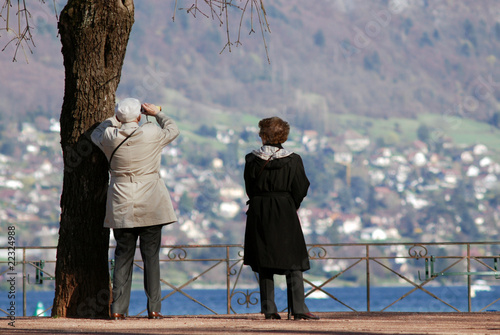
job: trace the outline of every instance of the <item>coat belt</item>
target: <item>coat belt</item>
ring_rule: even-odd
[[[282,191],[284,192],[268,192],[258,193],[253,196],[268,197],[278,197],[289,196],[291,195],[290,192]]]
[[[114,182],[131,182],[129,183],[138,182],[143,182],[152,181],[160,179],[160,175],[158,173],[155,173],[151,174],[135,176],[133,175],[115,176],[111,176],[111,181]]]

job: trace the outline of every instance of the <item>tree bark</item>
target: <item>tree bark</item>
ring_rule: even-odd
[[[61,143],[64,161],[64,175],[61,199],[61,215],[55,275],[56,285],[52,316],[69,317],[100,318],[109,316],[110,283],[108,257],[109,237],[109,229],[103,228],[108,177],[106,158],[90,140],[90,134],[94,127],[114,112],[115,94],[120,79],[123,62],[130,33],[134,20],[134,0],[69,0],[60,16],[59,27],[65,71],[65,90],[60,120],[61,126]]]

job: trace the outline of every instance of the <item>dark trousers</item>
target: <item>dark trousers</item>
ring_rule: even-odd
[[[290,314],[304,314],[309,312],[308,308],[305,303],[303,277],[302,271],[286,271],[287,293],[288,306]],[[274,292],[274,274],[271,270],[261,269],[259,272],[259,280],[261,303],[261,313],[268,314],[277,313],[278,311],[275,303]]]
[[[161,242],[161,233],[162,225],[144,227],[117,229],[113,229],[114,236],[117,243],[115,251],[115,264],[113,280],[113,301],[111,307],[111,313],[128,314],[128,309],[130,298],[133,268],[133,262],[136,249],[137,238],[139,238],[141,256],[144,264],[144,287],[147,298],[147,306],[148,312],[161,312],[161,295],[160,278],[159,253]]]

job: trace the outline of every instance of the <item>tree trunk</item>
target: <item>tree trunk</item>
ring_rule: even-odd
[[[65,90],[60,120],[61,126],[61,143],[64,161],[64,172],[63,189],[61,197],[61,216],[55,275],[56,285],[52,316],[70,317],[99,318],[109,316],[110,287],[109,266],[108,262],[109,230],[103,228],[108,177],[106,158],[90,140],[90,134],[96,125],[114,113],[115,93],[120,79],[123,62],[130,33],[134,20],[134,0],[69,0],[60,16],[59,27],[65,71]]]

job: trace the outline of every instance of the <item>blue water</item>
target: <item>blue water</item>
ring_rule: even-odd
[[[370,311],[407,312],[454,312],[457,311],[422,291],[418,290],[386,309],[386,307],[411,290],[413,287],[372,287],[370,294]],[[226,290],[220,289],[185,289],[185,293],[208,307],[211,311],[178,292],[173,294],[162,302],[162,314],[167,315],[199,315],[216,313],[221,314],[227,314]],[[358,287],[354,288],[340,288],[326,289],[330,293],[343,303],[330,299],[321,299],[307,298],[306,302],[309,308],[313,312],[358,311],[367,311],[367,292],[365,287]],[[450,287],[423,287],[463,313],[468,311],[467,288],[463,286],[454,286]],[[496,311],[500,310],[500,301],[488,306],[491,303],[500,298],[500,286],[491,286],[491,291],[477,291],[476,295],[472,300],[471,311]],[[233,313],[256,313],[260,312],[259,295],[256,288],[249,298],[249,306],[245,305],[247,291],[243,290],[235,295],[232,300]],[[45,308],[49,308],[52,304],[54,295],[53,291],[29,291],[26,295],[27,301],[26,316],[34,315],[38,303],[42,303]],[[18,292],[15,299],[9,299],[7,292],[0,292],[0,308],[5,311],[15,302],[16,316],[23,316],[22,292]],[[136,315],[142,312],[146,307],[146,297],[143,291],[132,291],[129,315]],[[287,309],[286,290],[276,288],[276,303],[280,311]],[[163,291],[164,297],[172,291]],[[6,313],[0,312],[0,316],[4,317]],[[51,315],[49,310],[45,315]]]

